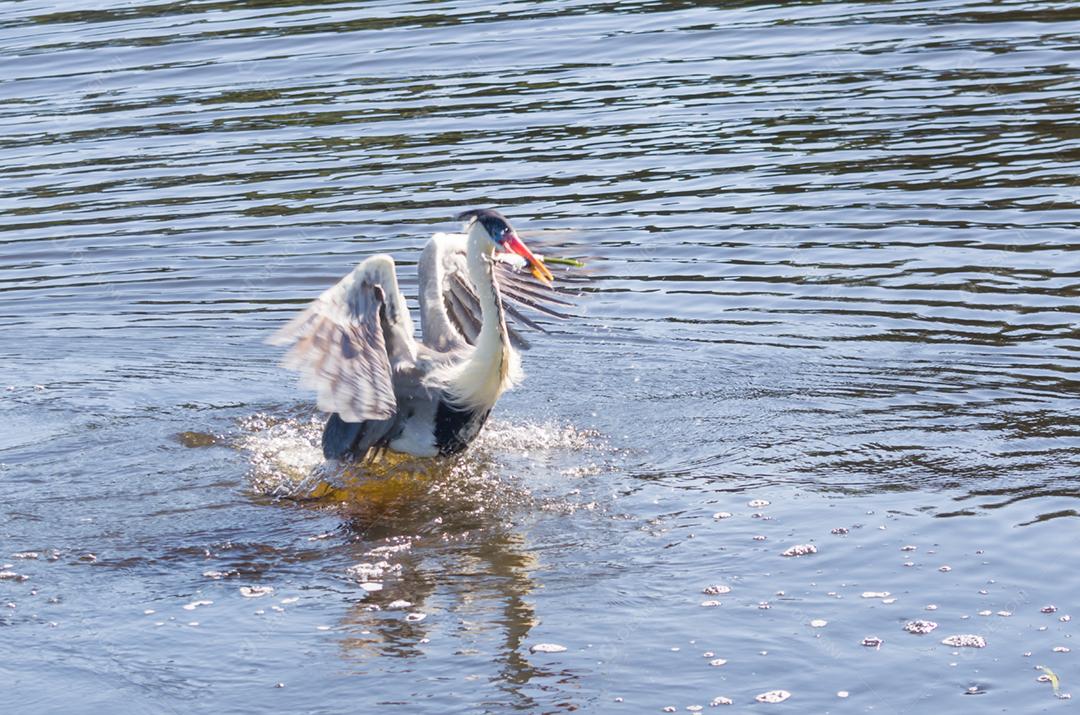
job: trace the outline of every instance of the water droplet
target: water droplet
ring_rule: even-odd
[[[963,647],[982,648],[986,646],[986,642],[984,638],[978,635],[966,634],[947,636],[942,642],[943,644],[954,647]]]
[[[779,703],[784,701],[791,697],[791,693],[784,690],[774,690],[756,695],[755,700],[762,703]]]
[[[800,544],[790,547],[781,553],[782,556],[789,557],[799,557],[817,553],[817,547],[812,544]]]
[[[214,570],[207,570],[202,573],[204,577],[217,580],[224,578],[232,574],[229,572]]]
[[[244,598],[256,598],[266,596],[272,594],[274,591],[273,587],[267,586],[243,586],[238,589]]]
[[[905,624],[904,630],[910,633],[917,634],[926,634],[931,632],[938,627],[938,623],[927,620],[913,620]]]
[[[564,652],[568,649],[563,645],[552,643],[538,643],[530,646],[530,651],[534,653],[559,653]]]

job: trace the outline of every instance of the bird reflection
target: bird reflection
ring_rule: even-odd
[[[338,628],[345,636],[340,642],[345,660],[362,664],[377,658],[413,659],[450,641],[460,645],[454,656],[480,658],[498,665],[498,684],[514,701],[526,706],[533,701],[521,690],[530,682],[556,674],[530,664],[524,645],[537,619],[528,598],[536,586],[530,575],[538,563],[526,547],[524,537],[508,522],[512,508],[532,499],[527,493],[500,479],[494,461],[473,450],[468,457],[448,460],[420,460],[393,455],[375,464],[345,466],[333,478],[318,482],[306,496],[312,501],[339,509],[355,542],[355,560],[363,573],[381,573],[370,578],[383,588],[367,593],[357,584],[358,598]]]

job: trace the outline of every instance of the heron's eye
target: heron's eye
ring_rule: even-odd
[[[512,230],[506,222],[492,218],[480,218],[480,220],[493,242],[500,245],[504,243],[512,234]]]

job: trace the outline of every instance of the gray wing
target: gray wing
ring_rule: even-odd
[[[269,343],[292,346],[282,364],[301,373],[302,383],[317,391],[319,409],[336,414],[348,422],[389,419],[397,413],[393,375],[415,362],[416,347],[407,307],[398,289],[392,258],[382,255],[369,258],[338,283],[327,290],[306,309],[275,333]]]
[[[438,233],[433,236],[425,247],[419,262],[421,319],[425,344],[438,350],[456,349],[474,344],[481,327],[481,308],[467,270],[465,234]],[[495,272],[507,321],[507,330],[511,341],[517,349],[528,349],[529,343],[521,334],[521,326],[547,332],[530,313],[555,318],[571,317],[561,309],[573,305],[562,293],[535,280],[514,255],[498,254],[495,261]]]

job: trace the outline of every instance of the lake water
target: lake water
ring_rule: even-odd
[[[631,2],[152,2],[20,0],[0,6],[0,486],[0,680],[6,713],[687,712],[727,697],[732,710],[804,713],[1067,712],[1080,688],[1075,621],[1080,615],[1080,185],[1080,10],[1072,0],[733,3]],[[415,298],[415,261],[428,234],[454,228],[453,214],[474,206],[499,206],[540,253],[584,258],[589,275],[573,321],[554,324],[523,357],[528,380],[502,400],[482,440],[457,461],[377,475],[320,473],[314,403],[263,341],[297,310],[370,253],[396,256],[407,295]],[[954,635],[981,635],[984,649],[942,644]],[[755,696],[778,689],[792,694],[783,704],[757,705]],[[914,619],[938,623],[922,636],[903,629]],[[800,544],[818,552],[783,557]]]

